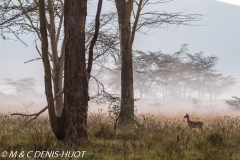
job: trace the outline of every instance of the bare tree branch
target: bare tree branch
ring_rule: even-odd
[[[36,59],[29,60],[23,63],[28,63],[33,61],[43,59],[41,58],[34,58]]]
[[[96,43],[98,37],[100,22],[100,17],[102,5],[102,1],[104,0],[99,0],[97,12],[95,20],[95,31],[93,39],[92,38],[91,44],[89,50],[88,64],[87,71],[89,74],[90,76],[91,72],[93,59],[93,48]]]
[[[21,116],[30,117],[35,116],[33,118],[28,121],[28,123],[29,123],[35,119],[48,109],[48,106],[47,106],[38,112],[33,114],[29,114],[15,113],[9,114],[11,115],[15,116],[13,115]],[[64,93],[63,89],[62,91],[61,91],[55,96],[53,100],[55,101],[57,97]]]
[[[27,44],[21,40],[17,34],[10,28],[8,26],[8,28],[14,35],[18,40],[26,46],[27,46]]]

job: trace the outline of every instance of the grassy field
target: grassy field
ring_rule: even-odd
[[[57,151],[61,152],[72,151],[87,151],[82,158],[72,158],[72,159],[105,160],[178,160],[184,159],[189,160],[240,160],[240,118],[236,116],[206,115],[198,115],[204,123],[204,130],[198,129],[188,130],[186,119],[184,119],[182,114],[171,116],[167,114],[152,115],[148,114],[138,115],[136,118],[137,122],[132,130],[126,131],[117,130],[114,134],[113,125],[115,121],[106,114],[100,112],[98,113],[89,113],[88,125],[89,129],[89,144],[86,148],[81,148],[77,146],[66,146],[61,142],[57,141],[52,132],[47,117],[41,117],[27,125],[25,123],[27,119],[22,117],[15,117],[4,114],[0,114],[0,154],[4,151],[10,152],[15,151],[26,153],[30,151],[36,152],[37,151]],[[189,114],[192,120],[197,120],[197,116],[193,114]],[[71,159],[62,157],[49,158],[50,159]],[[0,156],[0,159],[11,159],[9,158],[4,158]],[[11,158],[14,159],[21,159],[19,158]]]

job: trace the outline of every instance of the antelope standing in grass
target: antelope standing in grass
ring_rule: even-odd
[[[203,122],[198,121],[200,122],[198,122],[190,121],[189,115],[187,114],[183,117],[186,118],[187,118],[187,122],[190,129],[195,128],[203,128]]]

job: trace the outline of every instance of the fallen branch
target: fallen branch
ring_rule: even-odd
[[[9,114],[11,115],[24,116],[29,117],[36,116],[34,117],[27,122],[29,123],[35,119],[45,111],[48,109],[48,106],[47,106],[38,112],[34,114],[29,114],[15,113]],[[63,91],[64,89],[58,93],[54,98],[53,100],[55,101],[57,97],[63,93],[65,92]]]

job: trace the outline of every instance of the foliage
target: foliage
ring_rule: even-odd
[[[232,99],[224,101],[233,109],[235,109],[239,110],[240,108],[240,98],[239,98],[235,96],[233,96]]]
[[[237,82],[232,76],[225,76],[215,69],[215,65],[216,65],[219,59],[215,56],[203,56],[202,52],[194,54],[188,53],[187,45],[183,45],[180,50],[172,54],[165,54],[160,51],[156,52],[151,52],[135,51],[134,58],[134,75],[135,79],[134,83],[135,87],[135,91],[138,91],[140,98],[152,97],[154,98],[158,97],[167,98],[186,98],[191,95],[195,95],[198,99],[202,99],[206,98],[207,93],[211,100],[215,99],[222,94]]]
[[[209,135],[208,136],[207,138],[210,143],[215,146],[220,145],[222,144],[223,140],[222,136],[218,133],[214,133]]]

